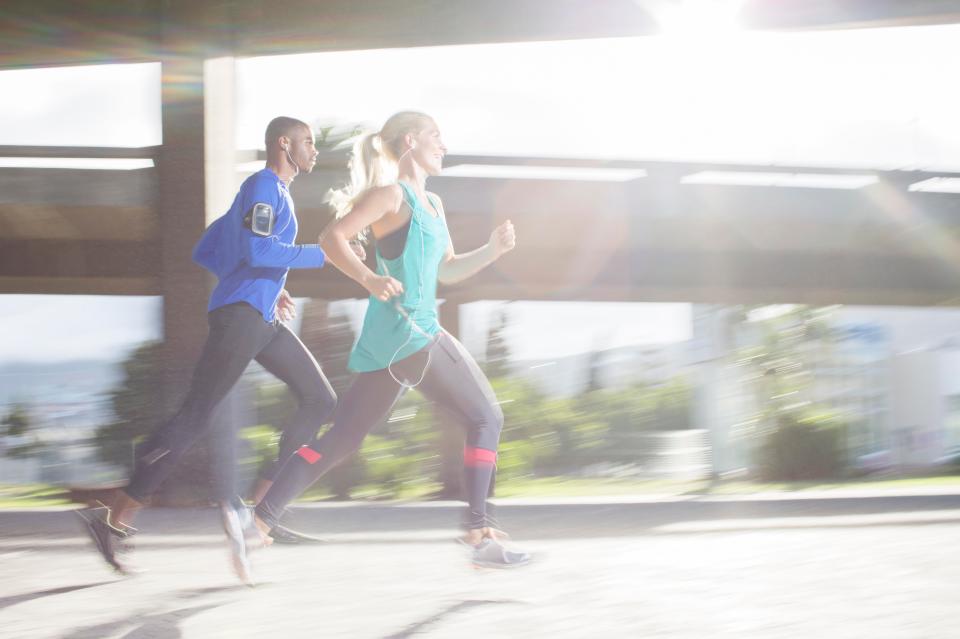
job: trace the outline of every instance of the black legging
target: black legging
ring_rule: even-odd
[[[208,315],[209,335],[194,371],[189,391],[179,411],[137,448],[136,463],[133,475],[125,493],[141,502],[159,487],[200,434],[208,428],[215,410],[238,380],[250,362],[255,359],[267,370],[289,385],[298,400],[298,409],[284,429],[280,443],[280,460],[286,459],[302,445],[314,439],[319,428],[328,421],[336,405],[336,395],[316,361],[299,339],[284,324],[265,322],[259,311],[245,303],[237,303],[215,309]],[[268,469],[265,476],[271,479],[279,469],[279,462]],[[215,438],[220,439],[231,432],[218,428]],[[217,441],[214,446],[233,444]]]
[[[417,380],[426,366],[422,382],[416,387],[425,397],[457,415],[467,429],[464,456],[468,512],[464,525],[468,528],[479,528],[487,524],[486,499],[494,471],[503,415],[490,384],[472,357],[459,342],[443,331],[433,344],[394,364],[391,369],[398,378],[409,382]],[[385,419],[405,389],[393,379],[388,369],[360,373],[343,397],[335,413],[333,425],[323,436],[309,446],[304,446],[286,461],[271,488],[256,509],[257,515],[271,527],[276,525],[288,504],[328,471],[357,450],[370,430]]]

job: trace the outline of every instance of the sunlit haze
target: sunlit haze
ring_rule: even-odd
[[[946,169],[960,168],[960,127],[955,126],[955,115],[960,109],[960,88],[948,78],[960,62],[960,26],[947,26],[804,33],[731,32],[706,38],[674,36],[339,52],[248,59],[238,62],[239,93],[237,143],[241,149],[262,146],[261,129],[277,109],[277,93],[262,88],[284,86],[284,107],[290,114],[312,121],[378,124],[397,109],[424,109],[437,118],[451,153],[738,162],[760,164]]]

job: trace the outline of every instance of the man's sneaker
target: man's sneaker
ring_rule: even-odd
[[[506,549],[499,541],[492,538],[485,538],[478,545],[472,546],[472,562],[474,566],[485,568],[515,568],[524,566],[530,563],[533,556],[529,553]]]
[[[324,539],[299,532],[278,524],[269,533],[275,543],[294,545],[327,543]]]
[[[75,511],[84,528],[94,543],[98,551],[107,563],[120,574],[131,574],[127,566],[119,560],[117,553],[125,549],[121,544],[132,536],[133,528],[116,528],[109,523],[110,510],[105,506],[99,507],[89,507]]]
[[[245,530],[248,526],[250,518],[246,508],[229,502],[223,502],[220,507],[221,519],[227,538],[232,567],[241,582],[249,586],[253,586],[254,582],[248,556]]]

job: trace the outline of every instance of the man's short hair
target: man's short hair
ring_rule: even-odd
[[[268,150],[272,144],[277,144],[278,137],[285,136],[291,137],[296,129],[301,127],[306,130],[310,129],[309,125],[299,119],[283,116],[279,116],[270,121],[266,129],[265,136],[265,146]]]

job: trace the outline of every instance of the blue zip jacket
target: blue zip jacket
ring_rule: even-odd
[[[324,263],[325,257],[319,245],[294,245],[298,227],[293,201],[286,185],[272,170],[265,168],[244,181],[230,209],[208,227],[193,250],[193,260],[217,276],[219,281],[210,297],[208,311],[233,303],[246,302],[260,311],[267,322],[273,322],[276,317],[276,304],[290,268],[320,268]],[[273,235],[266,237],[258,236],[246,227],[242,220],[257,202],[272,206],[275,216]]]

